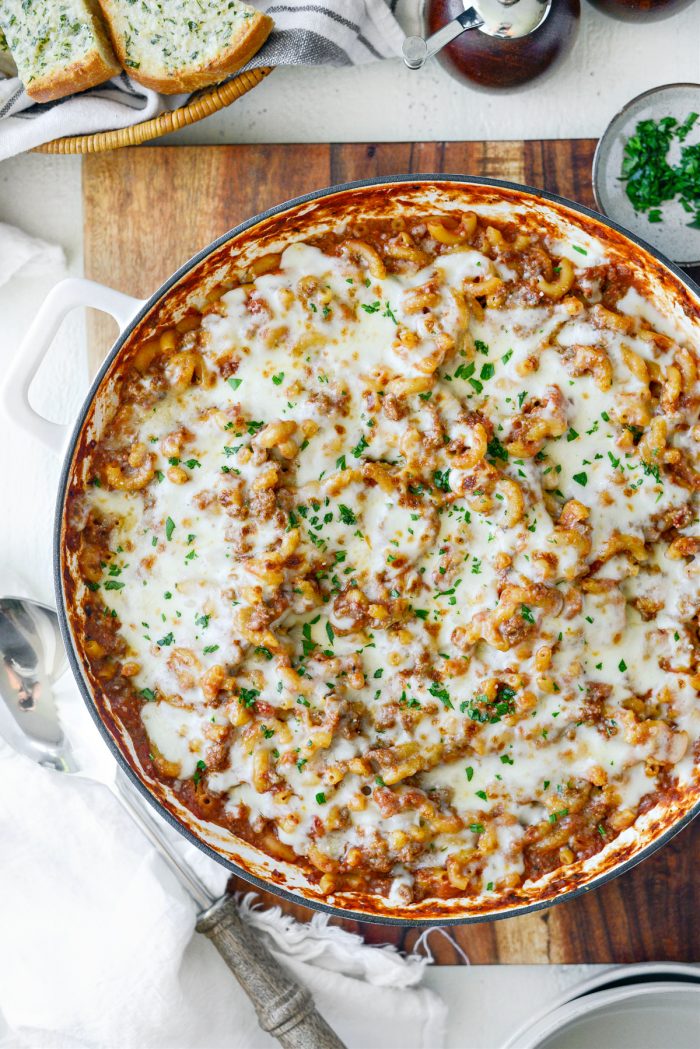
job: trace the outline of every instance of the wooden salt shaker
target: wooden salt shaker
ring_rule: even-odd
[[[589,0],[593,5],[608,14],[620,20],[644,22],[653,22],[670,16],[689,6],[694,0]]]
[[[443,67],[458,80],[479,87],[512,89],[533,79],[551,68],[565,56],[575,39],[580,12],[580,0],[426,0],[424,8],[424,26],[429,39],[409,38],[404,47],[404,57],[409,66],[416,69],[432,54],[436,54]]]

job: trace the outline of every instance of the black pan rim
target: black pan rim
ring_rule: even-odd
[[[554,193],[503,180],[452,173],[422,173],[375,177],[326,187],[276,205],[247,220],[223,234],[179,267],[146,301],[116,340],[87,392],[62,452],[63,460],[56,498],[53,537],[53,567],[58,619],[70,667],[82,697],[99,731],[120,767],[140,794],[168,823],[201,851],[229,871],[255,887],[298,905],[333,916],[370,924],[427,928],[476,924],[529,914],[582,896],[632,869],[664,846],[700,813],[700,799],[681,817],[640,851],[584,884],[553,897],[494,912],[441,918],[400,917],[339,907],[314,900],[260,878],[219,854],[176,818],[141,781],[121,752],[99,713],[83,670],[68,620],[61,567],[62,529],[66,496],[75,450],[87,416],[105,375],[134,329],[175,284],[207,257],[229,241],[264,221],[304,204],[347,191],[400,183],[432,183],[488,186],[531,195],[537,200],[554,203],[612,229],[645,251],[668,270],[700,301],[700,287],[678,266],[649,244],[606,216]]]

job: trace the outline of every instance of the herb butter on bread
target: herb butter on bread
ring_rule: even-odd
[[[108,25],[115,50],[125,69],[133,79],[161,93],[170,94],[193,91],[224,79],[245,65],[263,44],[273,26],[272,19],[239,0],[99,0]]]
[[[95,0],[0,0],[0,25],[28,95],[37,102],[52,101],[103,83],[121,71],[100,17]]]

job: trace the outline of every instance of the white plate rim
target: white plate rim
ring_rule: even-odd
[[[682,986],[700,990],[700,964],[673,962],[641,962],[628,965],[613,965],[567,988],[517,1028],[503,1045],[502,1049],[529,1049],[530,1043],[521,1041],[524,1037],[543,1023],[554,1013],[560,1014],[567,1007],[584,1000],[589,1003],[599,993],[607,992],[614,996],[624,992],[638,990],[642,987],[669,988]],[[654,976],[675,976],[675,981],[652,981]],[[624,987],[609,987],[621,980],[636,981]],[[587,1011],[585,1006],[581,1011]]]
[[[700,985],[693,982],[672,982],[633,984],[623,988],[603,989],[573,1000],[547,1013],[537,1021],[521,1028],[511,1040],[505,1044],[504,1049],[537,1049],[545,1039],[564,1030],[572,1022],[607,1005],[672,991],[683,994],[696,995],[700,1006]]]

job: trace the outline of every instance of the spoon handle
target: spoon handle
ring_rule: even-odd
[[[241,918],[234,898],[227,893],[199,915],[196,928],[211,940],[251,1000],[256,1010],[260,1027],[277,1039],[285,1049],[347,1049],[316,1009],[310,992],[299,984],[274,957],[256,934]]]
[[[407,37],[404,41],[402,51],[405,64],[412,69],[420,69],[428,59],[433,56],[458,36],[467,30],[477,28],[483,24],[483,20],[477,11],[470,7],[427,39],[419,37]]]
[[[285,1049],[345,1049],[344,1045],[317,1011],[310,992],[290,976],[265,946],[256,932],[241,919],[235,900],[229,893],[214,902],[209,892],[190,868],[184,864],[165,838],[161,829],[123,773],[118,768],[116,778],[116,795],[198,905],[200,912],[196,928],[211,940],[255,1007],[261,1028],[275,1037]]]
[[[183,861],[164,836],[162,829],[127,778],[119,766],[117,766],[115,780],[110,786],[117,799],[166,863],[179,882],[193,899],[200,909],[208,908],[211,904],[213,897],[191,868]]]

